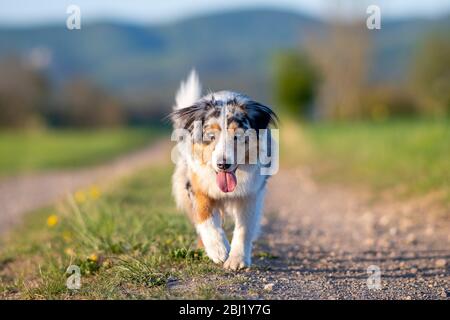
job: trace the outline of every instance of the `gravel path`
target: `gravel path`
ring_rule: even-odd
[[[109,163],[85,169],[53,171],[52,172],[14,177],[0,180],[0,234],[19,222],[23,214],[33,210],[50,204],[69,193],[93,183],[101,183],[126,175],[139,168],[147,166],[150,163],[161,160],[167,153],[166,150],[169,145],[165,142],[156,142],[146,148],[123,156],[116,159]]]
[[[221,294],[235,295],[247,298],[286,299],[450,299],[450,272],[449,268],[450,248],[450,212],[444,208],[435,208],[432,201],[378,203],[370,200],[363,192],[344,190],[339,187],[317,185],[304,171],[298,170],[282,171],[270,180],[263,233],[255,248],[255,255],[264,253],[264,258],[253,257],[257,268],[238,275],[240,279],[237,284],[220,287]],[[372,265],[380,270],[380,289],[369,289],[367,268]],[[237,276],[231,273],[227,275],[230,280]]]

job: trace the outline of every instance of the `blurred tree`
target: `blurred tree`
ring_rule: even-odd
[[[413,91],[417,96],[422,108],[423,113],[439,115],[446,114],[450,114],[450,38],[446,35],[434,34],[428,36],[419,50],[413,63],[412,70],[412,85]]]
[[[357,118],[362,116],[361,100],[361,96],[367,84],[367,75],[369,67],[369,59],[368,55],[370,46],[370,36],[366,27],[363,21],[346,22],[342,21],[337,21],[329,25],[329,31],[324,35],[313,37],[309,40],[307,49],[310,55],[318,66],[320,71],[321,81],[320,87],[318,91],[317,108],[317,115],[322,118],[331,118],[335,119],[350,118]]]
[[[305,54],[293,50],[288,52],[280,53],[276,59],[276,72],[275,76],[276,98],[279,105],[279,110],[290,115],[299,116],[304,116],[308,113],[308,108],[312,102],[315,95],[318,82],[318,78],[316,70]]]
[[[49,88],[48,82],[44,74],[33,68],[17,56],[11,56],[0,61],[0,126],[7,127],[21,127],[33,125],[42,121],[40,115],[48,102]]]
[[[120,125],[124,122],[124,114],[118,100],[114,98],[84,79],[74,79],[64,86],[57,100],[57,105],[59,106],[60,124],[79,127],[108,127]]]

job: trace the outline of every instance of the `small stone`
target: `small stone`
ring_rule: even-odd
[[[392,237],[393,236],[397,235],[397,228],[393,227],[389,229],[389,233]]]
[[[381,217],[379,221],[379,224],[382,226],[387,226],[389,224],[390,220],[389,216],[385,215]]]
[[[415,235],[411,233],[412,234],[408,234],[408,236],[406,238],[406,242],[409,244],[415,244],[417,243],[417,239]]]
[[[435,263],[436,267],[441,268],[445,267],[446,265],[447,264],[445,259],[439,259],[435,261]]]
[[[425,235],[430,236],[434,234],[434,228],[430,226],[428,226],[425,230]]]
[[[274,283],[268,283],[270,284],[266,284],[264,287],[264,290],[267,291],[272,291],[274,286]]]

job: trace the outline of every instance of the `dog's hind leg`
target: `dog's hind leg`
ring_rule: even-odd
[[[221,215],[220,215],[219,211],[214,208],[214,201],[204,194],[200,192],[196,192],[194,195],[193,205],[194,203],[195,224],[197,232],[200,238],[208,257],[216,263],[222,263],[227,259],[230,246],[225,233],[222,227]]]

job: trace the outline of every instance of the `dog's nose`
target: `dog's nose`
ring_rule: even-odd
[[[226,170],[230,168],[231,166],[231,164],[227,163],[224,161],[223,162],[219,162],[217,163],[217,167],[221,170]]]

